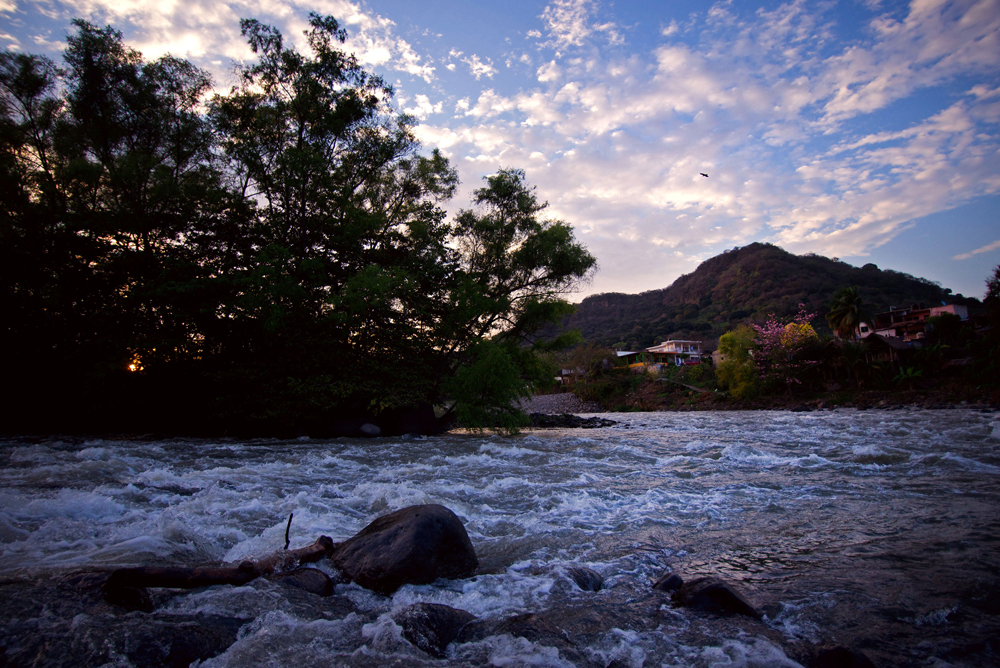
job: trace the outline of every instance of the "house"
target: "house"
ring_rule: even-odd
[[[656,346],[651,347],[639,352],[627,351],[617,351],[618,358],[625,358],[630,368],[644,368],[650,371],[658,371],[664,365],[697,364],[701,362],[702,352],[702,341],[669,340]]]
[[[860,333],[862,338],[867,338],[873,334],[877,334],[883,337],[896,337],[905,342],[919,342],[926,337],[926,322],[929,318],[948,313],[956,315],[963,320],[968,320],[968,310],[966,306],[953,304],[943,304],[939,306],[926,307],[922,303],[905,308],[891,308],[886,312],[875,314],[872,323],[860,323]]]

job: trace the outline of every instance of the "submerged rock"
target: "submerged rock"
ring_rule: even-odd
[[[582,590],[595,592],[600,590],[603,585],[603,577],[598,573],[589,568],[581,567],[572,567],[567,570],[567,574]]]
[[[568,414],[553,415],[538,413],[531,413],[529,417],[531,421],[531,426],[537,428],[594,428],[609,427],[618,424],[616,421],[598,417],[584,418],[576,415]]]
[[[374,424],[365,422],[359,429],[360,434],[366,437],[377,437],[381,436],[382,432],[381,428]]]
[[[453,512],[441,505],[431,504],[408,507],[376,519],[357,534],[335,548],[331,557],[332,563],[349,579],[364,587],[389,596],[404,584],[428,584],[440,578],[456,579],[470,576],[479,566],[474,549],[463,524]]]
[[[528,613],[497,620],[476,620],[464,625],[455,641],[461,643],[480,641],[491,636],[506,635],[523,638],[535,644],[557,648],[563,658],[578,666],[587,665],[587,660],[570,639],[568,633],[541,615]]]
[[[673,596],[673,601],[679,605],[717,614],[724,615],[740,614],[759,619],[763,616],[761,612],[730,584],[715,576],[708,576],[699,578],[683,583]]]
[[[853,648],[842,646],[837,646],[821,649],[817,654],[815,660],[809,663],[811,668],[876,668],[871,660],[862,652]]]
[[[477,617],[473,614],[444,605],[428,603],[417,603],[401,610],[391,617],[402,629],[402,635],[415,646],[433,656],[443,658],[448,645],[457,638],[462,628]]]
[[[684,583],[684,581],[678,574],[668,571],[661,576],[651,587],[655,590],[665,592],[672,592],[678,590]]]
[[[269,579],[284,586],[303,590],[316,595],[326,597],[332,595],[334,588],[334,583],[327,574],[315,568],[303,567],[291,571],[279,573],[269,576]]]

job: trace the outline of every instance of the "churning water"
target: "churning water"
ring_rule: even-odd
[[[234,645],[202,666],[323,665],[436,665],[571,666],[555,647],[504,634],[450,647],[447,659],[432,659],[404,641],[389,615],[416,601],[443,603],[488,619],[526,612],[547,613],[590,664],[625,666],[794,666],[819,645],[854,646],[881,666],[983,666],[1000,664],[1000,413],[941,410],[612,414],[620,425],[596,430],[540,430],[509,438],[463,434],[414,439],[258,440],[8,440],[0,443],[0,578],[28,580],[57,572],[135,565],[202,565],[262,556],[282,548],[289,512],[293,548],[313,542],[320,534],[342,541],[385,512],[420,503],[442,503],[463,519],[481,561],[480,572],[470,580],[404,587],[389,599],[350,585],[337,585],[337,594],[351,599],[356,609],[342,619],[309,619],[284,602],[276,588],[222,586],[176,594],[161,604],[164,613],[225,615],[245,620]],[[675,607],[649,585],[668,568],[687,578],[714,573],[738,585],[765,614],[765,619],[721,618]],[[581,592],[566,575],[571,566],[588,566],[606,578],[601,592]]]

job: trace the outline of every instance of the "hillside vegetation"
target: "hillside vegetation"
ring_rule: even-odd
[[[637,294],[605,293],[587,297],[563,323],[566,329],[579,329],[586,341],[606,346],[620,344],[633,349],[648,347],[671,338],[694,339],[712,342],[725,332],[749,321],[762,321],[770,314],[790,318],[804,303],[807,310],[818,314],[812,323],[819,332],[829,331],[824,320],[832,295],[843,286],[856,286],[871,313],[914,303],[937,304],[944,302],[966,304],[973,310],[981,305],[978,300],[955,295],[935,282],[871,264],[858,268],[838,260],[812,254],[797,256],[771,244],[754,243],[727,251],[704,262],[692,273],[681,276],[669,287]]]

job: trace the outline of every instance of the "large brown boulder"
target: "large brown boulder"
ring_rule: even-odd
[[[440,578],[454,579],[470,576],[478,567],[478,559],[463,524],[452,511],[440,505],[432,504],[408,507],[376,519],[353,537],[335,547],[330,560],[346,577],[364,587],[383,594],[389,595],[405,584],[428,584]]]

